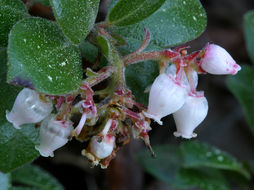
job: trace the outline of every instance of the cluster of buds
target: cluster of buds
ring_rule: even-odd
[[[207,44],[205,48],[201,50],[188,55],[186,47],[181,47],[174,50],[166,50],[159,52],[142,52],[148,44],[149,40],[145,40],[139,49],[135,52],[125,57],[121,66],[122,69],[118,74],[114,67],[105,67],[97,72],[87,69],[87,77],[81,84],[79,89],[72,94],[61,96],[55,96],[39,94],[36,91],[26,88],[21,91],[17,97],[11,111],[6,113],[7,120],[12,123],[16,129],[20,129],[22,124],[31,123],[37,123],[40,128],[40,144],[35,147],[43,157],[54,156],[55,150],[65,145],[70,139],[75,138],[82,142],[87,142],[84,149],[82,151],[82,155],[86,156],[93,165],[99,165],[103,168],[106,168],[118,149],[129,142],[131,133],[134,138],[142,138],[153,155],[148,133],[151,129],[150,124],[152,119],[162,126],[161,119],[168,115],[173,114],[177,130],[174,134],[175,136],[189,139],[197,136],[194,132],[195,128],[205,119],[208,111],[208,103],[203,93],[196,90],[198,83],[198,74],[206,73],[217,74],[235,74],[241,69],[224,48],[213,44]],[[111,76],[120,74],[124,77],[124,66],[138,62],[145,58],[148,59],[158,60],[160,68],[160,74],[153,83],[150,89],[148,109],[136,101],[130,90],[126,87],[124,78],[121,79],[121,83],[114,81],[105,89],[98,91],[93,91],[92,87]],[[146,32],[145,38],[149,39],[149,31]],[[94,95],[99,96],[94,100]],[[50,113],[54,110],[54,114]]]
[[[241,68],[233,59],[227,51],[218,45],[211,44],[207,44],[203,50],[195,52],[189,55],[187,55],[186,47],[176,49],[175,51],[170,50],[176,55],[179,53],[172,62],[170,66],[155,79],[150,90],[148,110],[144,114],[155,121],[162,126],[161,118],[171,114],[173,114],[177,130],[174,134],[177,137],[189,139],[198,136],[193,131],[206,117],[208,110],[208,103],[203,92],[198,92],[196,89],[198,82],[198,73],[208,73],[221,75],[230,74],[235,75]]]

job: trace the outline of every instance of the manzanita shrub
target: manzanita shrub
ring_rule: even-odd
[[[52,8],[55,17],[54,21],[29,15],[27,8],[21,0],[0,0],[0,58],[1,69],[0,76],[1,89],[0,99],[0,171],[7,172],[27,163],[39,156],[54,156],[54,151],[63,146],[70,140],[76,139],[81,142],[86,142],[81,153],[88,158],[92,165],[99,165],[103,168],[107,168],[121,146],[128,143],[131,136],[142,139],[154,155],[149,139],[150,124],[152,120],[162,125],[161,118],[173,114],[177,129],[174,136],[188,139],[196,137],[195,129],[206,117],[208,110],[208,102],[202,91],[197,91],[198,79],[198,74],[235,75],[241,68],[224,48],[208,42],[203,49],[192,52],[187,52],[189,47],[181,45],[196,38],[205,30],[207,18],[204,10],[199,0],[113,0],[109,7],[106,19],[95,24],[100,0],[60,0],[38,1]],[[35,1],[26,1],[28,7]]]

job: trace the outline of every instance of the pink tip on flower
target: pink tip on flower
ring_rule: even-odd
[[[35,149],[39,151],[41,155],[42,156],[46,157],[50,156],[52,157],[54,156],[53,152],[57,149],[63,146],[68,142],[68,138],[70,135],[73,129],[72,122],[68,121],[62,121],[56,120],[56,115],[52,114],[42,121],[40,128],[40,145],[36,146],[35,145]]]
[[[223,48],[217,45],[213,44],[208,44],[204,49],[204,55],[201,60],[200,62],[201,64],[201,68],[207,72],[211,74],[222,75],[226,74],[230,74],[235,75],[241,68],[235,61],[227,51]]]
[[[155,80],[153,84],[152,85],[149,96],[149,100],[148,109],[146,113],[144,113],[146,117],[153,119],[159,124],[162,125],[161,118],[162,118],[176,111],[181,108],[184,103],[186,95],[187,92],[185,88],[180,85],[174,80],[172,75],[160,74]]]
[[[198,125],[204,120],[207,114],[208,110],[208,104],[207,100],[204,96],[200,97],[194,96],[188,96],[186,99],[185,103],[179,110],[174,113],[173,114],[174,119],[176,124],[177,131],[173,133],[176,137],[180,137],[188,139],[194,137],[198,136],[193,132]]]
[[[24,88],[18,95],[15,101],[12,109],[11,112],[6,111],[6,119],[13,124],[13,125],[16,129],[20,129],[20,125],[30,123],[37,123],[41,121],[48,116],[51,112],[53,108],[52,109],[52,104],[49,100],[49,102],[45,102],[40,99],[39,94],[35,92],[36,91],[26,88]]]

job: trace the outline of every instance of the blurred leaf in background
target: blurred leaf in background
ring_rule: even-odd
[[[156,159],[149,157],[149,152],[142,152],[137,155],[137,160],[146,171],[155,177],[163,181],[168,183],[172,186],[179,189],[184,189],[192,187],[197,187],[206,190],[227,190],[231,189],[225,175],[223,171],[227,171],[240,174],[248,180],[250,179],[250,174],[248,170],[244,167],[242,163],[238,161],[232,156],[227,153],[216,148],[210,145],[196,141],[187,141],[182,143],[179,147],[175,145],[158,145],[153,147],[156,155]]]
[[[253,65],[254,63],[254,10],[247,12],[244,16],[244,23],[243,27],[245,36],[245,40],[248,53],[249,53],[249,57],[251,58]]]
[[[39,167],[34,165],[26,165],[10,173],[4,174],[0,172],[0,189],[3,190],[64,190],[64,187],[59,183],[55,177]]]

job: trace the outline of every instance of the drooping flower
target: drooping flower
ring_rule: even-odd
[[[18,95],[15,101],[12,109],[11,112],[6,111],[6,117],[9,122],[11,122],[16,129],[20,129],[20,125],[28,123],[36,123],[41,121],[45,118],[51,113],[52,109],[52,104],[50,101],[46,102],[41,100],[38,93],[33,90],[26,88],[24,88]]]
[[[40,152],[40,154],[45,157],[51,156],[52,158],[54,155],[54,151],[59,148],[63,146],[68,142],[68,138],[70,135],[73,129],[72,122],[70,121],[57,120],[55,115],[53,114],[44,119],[40,127],[40,145],[34,147]]]
[[[90,150],[93,155],[100,159],[103,159],[109,156],[112,152],[114,147],[115,141],[115,137],[112,135],[108,134],[108,132],[112,124],[112,119],[109,119],[106,124],[103,130],[99,135],[93,136],[89,144]]]
[[[186,88],[176,81],[172,75],[172,74],[166,75],[168,74],[163,73],[158,76],[153,83],[150,91],[148,109],[146,113],[145,112],[146,117],[154,119],[158,124],[162,125],[162,123],[161,118],[162,118],[176,111],[181,108],[184,103],[186,95]]]
[[[226,74],[230,74],[235,75],[241,68],[235,61],[227,51],[223,48],[217,45],[213,44],[208,44],[204,49],[204,54],[200,61],[201,68],[205,71],[211,74],[222,75]]]
[[[179,110],[174,113],[173,114],[174,119],[176,124],[177,130],[174,134],[176,137],[180,137],[188,139],[194,137],[198,136],[193,132],[198,125],[204,120],[208,112],[208,104],[207,100],[203,95],[202,97],[196,96],[188,96],[184,104]]]

